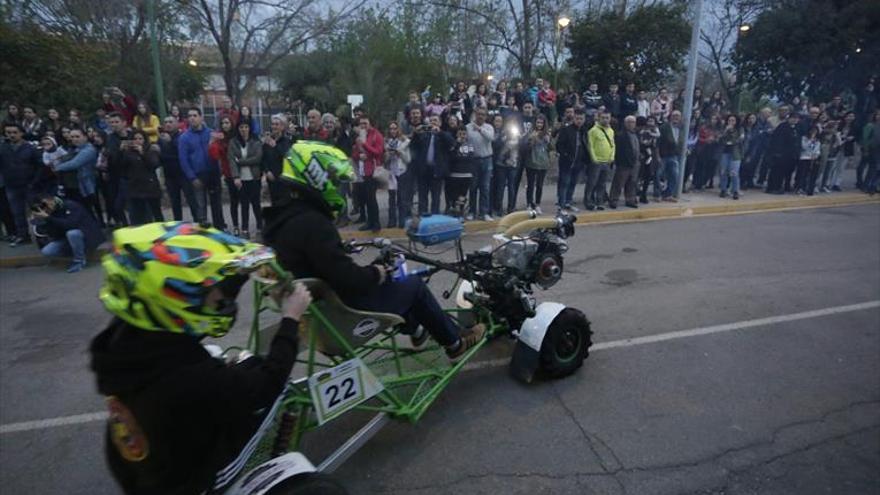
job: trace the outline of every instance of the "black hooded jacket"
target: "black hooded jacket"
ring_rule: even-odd
[[[333,215],[327,204],[317,192],[296,188],[292,194],[292,201],[282,206],[263,209],[265,224],[263,235],[265,242],[275,250],[279,263],[298,278],[318,278],[324,280],[344,301],[368,293],[379,285],[379,272],[373,266],[359,266],[344,250],[340,236],[333,222]]]
[[[297,322],[285,317],[266,358],[252,357],[232,367],[210,356],[197,339],[186,335],[142,330],[116,319],[91,342],[92,370],[96,373],[99,392],[106,397],[110,411],[105,444],[109,468],[126,494],[177,495],[202,493],[214,486],[225,485],[243,466],[244,448],[262,425],[270,423],[269,413],[285,386],[297,353]]]

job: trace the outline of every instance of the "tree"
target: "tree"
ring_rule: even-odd
[[[849,88],[860,88],[877,67],[876,61],[880,59],[880,4],[873,0],[785,0],[758,16],[748,33],[738,39],[732,58],[737,70],[751,87],[764,94],[786,99],[803,94],[813,97],[827,98],[836,92]]]
[[[192,0],[187,10],[198,20],[201,29],[218,49],[223,67],[223,77],[227,94],[233,102],[238,103],[242,95],[255,84],[257,76],[266,73],[287,55],[304,48],[319,37],[329,33],[348,16],[362,7],[366,0],[357,0],[348,4],[338,12],[317,0]]]
[[[683,56],[689,45],[689,23],[686,17],[686,2],[638,6],[625,16],[620,15],[619,11],[587,12],[572,23],[568,44],[571,56],[568,62],[574,69],[579,82],[583,85],[595,82],[604,87],[611,83],[634,83],[640,88],[656,88],[682,67]]]
[[[723,0],[708,3],[708,12],[709,22],[704,24],[708,29],[700,28],[700,39],[704,47],[700,52],[700,57],[714,69],[714,75],[720,84],[723,94],[729,101],[739,96],[736,90],[737,83],[730,76],[730,57],[733,46],[740,35],[745,36],[748,32],[741,31],[740,27],[751,23],[759,13],[768,8],[772,2],[768,0]]]
[[[4,12],[4,41],[32,56],[28,62],[37,72],[35,78],[16,81],[22,71],[15,72],[12,80],[3,80],[9,87],[20,85],[16,98],[25,98],[31,102],[45,101],[48,106],[74,106],[80,109],[91,101],[97,106],[103,86],[118,86],[144,100],[153,102],[155,87],[151,78],[149,43],[144,0],[95,2],[88,0],[28,0],[14,4]],[[192,98],[200,92],[203,78],[197,69],[187,65],[189,50],[185,44],[187,27],[182,24],[179,3],[175,0],[156,0],[158,35],[167,96],[173,100]],[[82,76],[75,79],[65,76],[81,72]],[[57,84],[45,86],[43,82],[57,80]],[[44,69],[57,66],[61,70],[50,71]],[[46,86],[47,92],[32,89]],[[74,94],[82,96],[77,99],[68,98]],[[55,102],[47,101],[49,97],[57,98]]]
[[[409,42],[405,26],[401,22],[368,9],[348,22],[317,51],[294,56],[280,67],[281,84],[288,101],[301,101],[308,107],[316,107],[324,111],[331,111],[350,94],[363,94],[364,108],[380,124],[395,117],[410,90],[420,91],[428,86],[439,89],[443,84],[443,59],[430,54],[425,45]]]

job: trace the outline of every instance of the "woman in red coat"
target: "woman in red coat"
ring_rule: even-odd
[[[216,131],[212,133],[211,140],[208,150],[209,157],[218,162],[223,179],[227,187],[230,201],[230,211],[233,227],[233,233],[236,237],[240,235],[239,224],[239,192],[240,186],[236,185],[228,160],[228,148],[229,142],[234,136],[234,126],[231,117],[222,117],[220,121],[220,127],[221,131]]]
[[[375,170],[382,166],[384,154],[384,141],[380,131],[372,127],[370,119],[364,115],[359,120],[356,132],[356,137],[351,156],[356,172],[362,183],[361,188],[366,207],[367,218],[365,225],[359,229],[365,231],[370,230],[377,233],[381,228],[376,193],[378,184],[374,177]]]

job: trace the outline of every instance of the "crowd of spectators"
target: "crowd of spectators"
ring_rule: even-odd
[[[70,109],[65,120],[57,109],[47,109],[41,118],[34,107],[9,103],[3,122],[4,134],[0,150],[0,213],[7,241],[13,246],[30,242],[48,216],[35,211],[50,203],[56,211],[81,211],[103,229],[163,220],[162,197],[167,194],[173,219],[183,219],[184,199],[192,218],[250,239],[262,228],[261,199],[264,186],[273,205],[285,201],[290,192],[279,180],[285,154],[296,140],[318,140],[338,146],[350,156],[358,179],[344,191],[352,204],[338,221],[360,224],[363,231],[402,226],[409,216],[442,213],[489,220],[522,207],[541,211],[544,183],[552,168],[557,176],[555,207],[572,211],[617,208],[622,194],[625,206],[634,208],[652,201],[677,202],[682,193],[718,188],[719,196],[738,200],[745,190],[763,188],[767,193],[811,195],[843,190],[843,170],[856,168],[856,188],[872,194],[877,191],[880,138],[875,81],[824,102],[797,98],[744,115],[734,111],[718,91],[706,98],[698,87],[689,135],[685,136],[682,114],[683,90],[674,97],[665,87],[650,94],[632,84],[603,88],[591,83],[584,92],[553,89],[548,81],[538,79],[531,85],[499,81],[496,85],[456,83],[448,94],[412,91],[396,119],[381,124],[357,108],[351,118],[309,110],[304,127],[295,126],[287,114],[274,114],[265,133],[248,106],[223,110],[209,128],[199,108],[180,109],[176,104],[162,122],[146,104],[116,88],[107,88],[100,106],[87,121],[79,109]],[[83,252],[69,241],[64,251],[53,243],[73,236],[57,230],[55,237],[40,241],[45,253]],[[388,216],[383,224],[376,196],[379,189],[388,189]],[[525,204],[517,203],[525,175]],[[69,229],[95,233],[88,225]],[[225,186],[229,207],[220,194]],[[581,196],[574,194],[583,181]]]

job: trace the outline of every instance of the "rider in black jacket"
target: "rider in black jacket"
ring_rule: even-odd
[[[433,338],[446,347],[447,355],[452,359],[457,359],[482,339],[486,329],[481,325],[462,331],[444,312],[420,277],[415,276],[392,282],[387,279],[387,268],[379,265],[360,266],[344,251],[340,236],[334,224],[334,218],[345,206],[345,202],[338,192],[338,183],[354,175],[345,153],[329,145],[307,142],[293,144],[285,161],[281,178],[290,186],[290,203],[281,206],[264,209],[265,226],[263,234],[265,241],[277,251],[280,264],[298,278],[313,277],[322,279],[351,307],[372,311],[399,314],[407,320],[409,329],[415,332],[414,340],[421,340],[417,328],[420,324]]]
[[[221,337],[232,327],[236,312],[235,298],[247,277],[229,272],[239,260],[266,251],[261,245],[252,244],[219,231],[186,223],[158,223],[115,231],[113,252],[102,261],[108,276],[100,294],[103,304],[116,318],[91,342],[92,370],[96,373],[99,392],[105,396],[109,412],[106,436],[106,455],[112,473],[125,494],[197,494],[224,488],[240,473],[257,443],[249,441],[263,434],[272,422],[297,354],[298,321],[312,298],[301,285],[285,298],[282,322],[266,357],[240,355],[237,363],[229,364],[212,356],[200,342],[204,336]]]

